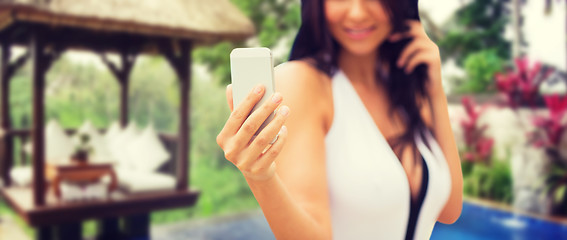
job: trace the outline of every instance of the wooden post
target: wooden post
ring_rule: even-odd
[[[11,186],[10,168],[11,169],[14,161],[13,136],[6,132],[12,129],[11,117],[11,113],[9,101],[10,95],[10,81],[14,73],[23,66],[29,57],[29,51],[20,57],[12,63],[10,62],[11,54],[11,43],[8,41],[2,41],[1,44],[2,53],[0,65],[0,177],[6,186]]]
[[[515,59],[521,56],[522,55],[521,46],[523,41],[521,31],[522,24],[521,23],[521,4],[520,0],[512,0],[511,4],[512,16],[512,35],[513,33],[512,42],[512,58]]]
[[[82,222],[78,221],[79,222],[74,222],[62,224],[55,225],[54,227],[55,239],[57,240],[78,239],[82,239]]]
[[[131,215],[124,217],[123,221],[124,225],[124,237],[127,239],[149,239],[150,235],[150,217],[149,213],[141,213],[139,214]]]
[[[129,110],[128,106],[129,106],[128,100],[129,96],[129,80],[127,79],[124,81],[120,81],[120,91],[121,89],[120,98],[120,124],[122,128],[126,128],[128,124],[129,120]]]
[[[31,35],[30,48],[30,53],[32,60],[32,100],[33,104],[32,117],[33,117],[31,131],[32,140],[33,188],[33,197],[35,206],[40,206],[45,204],[45,172],[44,131],[45,118],[44,113],[45,101],[44,97],[45,81],[45,76],[52,63],[60,54],[63,50],[62,49],[52,48],[50,53],[45,52],[46,35],[39,29],[34,29]]]
[[[108,217],[97,220],[97,235],[96,239],[102,240],[107,239],[119,239],[120,237],[120,228],[119,219],[116,217]]]
[[[189,134],[190,118],[189,108],[190,106],[190,94],[191,72],[191,47],[189,42],[182,42],[180,48],[180,55],[178,61],[179,68],[178,73],[180,96],[179,137],[179,141],[177,165],[177,190],[186,190],[188,185],[188,177],[189,167],[188,163],[190,140]]]
[[[9,101],[10,91],[9,79],[10,81],[9,70],[9,64],[11,53],[11,48],[10,44],[6,42],[2,42],[1,45],[2,53],[0,67],[0,128],[0,132],[4,132],[0,138],[0,172],[4,185],[9,186],[11,185],[11,179],[9,173],[13,163],[13,137],[4,133],[11,128],[10,109]]]
[[[123,128],[127,126],[129,119],[128,117],[129,113],[129,104],[128,100],[129,94],[129,84],[131,72],[137,56],[137,54],[135,53],[122,52],[120,55],[121,59],[121,67],[119,68],[113,63],[102,53],[99,54],[102,60],[107,66],[111,71],[118,81],[120,86],[120,123]]]
[[[35,239],[38,240],[53,240],[54,228],[53,226],[40,226],[36,228],[36,235]]]
[[[191,42],[187,41],[179,42],[170,42],[172,44],[162,43],[160,47],[162,52],[177,74],[179,82],[180,98],[179,123],[178,150],[178,155],[176,161],[176,174],[177,182],[176,186],[177,190],[186,190],[189,183],[188,179],[188,174],[190,171],[188,163],[190,141],[190,113],[189,109],[190,105],[191,66]]]

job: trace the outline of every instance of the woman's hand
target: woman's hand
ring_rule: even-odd
[[[254,106],[264,96],[264,87],[260,85],[250,92],[244,101],[234,108],[232,98],[232,87],[228,85],[226,95],[231,114],[224,127],[217,137],[217,143],[224,150],[226,159],[233,163],[243,174],[247,180],[262,181],[268,180],[274,176],[276,166],[274,161],[281,150],[285,142],[287,134],[287,129],[283,125],[289,114],[289,108],[286,106],[281,106],[278,110],[273,120],[253,139],[253,135],[272,112],[279,106],[282,101],[282,95],[276,92],[272,97],[270,101],[266,101],[263,105],[251,114],[250,113]],[[271,142],[277,136],[276,140],[272,145]]]
[[[410,20],[406,22],[410,29],[406,32],[393,34],[389,37],[389,41],[394,42],[398,41],[402,39],[413,38],[413,39],[405,48],[402,52],[396,64],[398,67],[403,68],[406,73],[412,73],[416,67],[421,64],[426,64],[428,67],[428,77],[429,79],[427,89],[430,96],[434,96],[438,93],[443,91],[441,79],[441,64],[439,50],[438,46],[432,41],[428,37],[421,23],[416,20]]]

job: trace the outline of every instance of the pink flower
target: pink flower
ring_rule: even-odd
[[[499,73],[495,74],[496,83],[498,90],[501,94],[505,95],[508,105],[513,108],[520,106],[534,106],[538,97],[538,91],[540,83],[552,72],[548,70],[546,73],[539,75],[542,68],[541,63],[537,62],[530,68],[529,65],[529,60],[525,57],[521,58],[516,58],[515,61],[516,71],[508,71],[505,73]]]
[[[551,120],[556,122],[560,124],[561,120],[567,109],[567,97],[558,95],[559,94],[554,94],[552,95],[546,95],[543,97],[545,101],[546,105],[549,109],[550,110]]]
[[[463,129],[465,145],[468,150],[464,153],[464,160],[472,162],[481,161],[485,162],[489,161],[492,154],[493,139],[485,138],[483,135],[484,131],[487,129],[488,125],[478,126],[477,122],[484,109],[482,106],[479,110],[471,97],[462,97],[462,103],[465,109],[466,114],[469,115],[467,119],[461,121],[461,126]]]

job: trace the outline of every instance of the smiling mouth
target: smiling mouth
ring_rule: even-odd
[[[371,27],[361,28],[355,28],[357,29],[349,28],[345,28],[345,31],[350,38],[356,39],[358,39],[356,40],[365,38],[376,29],[376,26],[369,26]]]

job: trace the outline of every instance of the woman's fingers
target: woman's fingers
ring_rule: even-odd
[[[251,165],[248,172],[246,173],[248,178],[255,180],[264,180],[268,178],[274,174],[276,165],[275,160],[281,151],[284,145],[287,138],[287,128],[283,125],[278,134],[278,137],[274,144],[269,147],[265,152],[261,154],[257,160]]]
[[[416,20],[409,20],[405,22],[410,28],[408,31],[395,33],[390,35],[391,36],[387,39],[391,42],[395,42],[404,39],[412,37],[416,37],[422,34],[424,34],[424,30],[420,22]]]
[[[234,107],[233,104],[233,99],[232,88],[232,84],[228,84],[226,90],[226,96],[228,105],[231,112],[232,112]]]
[[[251,155],[255,156],[259,156],[273,140],[281,129],[289,115],[289,107],[283,105],[277,112],[275,117],[260,133],[252,142],[249,147],[249,151]]]
[[[282,106],[277,112],[275,117],[260,133],[250,144],[246,150],[245,155],[250,156],[245,158],[240,162],[235,163],[239,169],[248,169],[255,163],[258,158],[262,153],[270,144],[277,135],[281,129],[283,125],[289,114],[289,108],[286,106]],[[276,142],[280,140],[277,138]]]
[[[409,60],[404,70],[406,74],[408,74],[414,71],[415,67],[416,67],[420,64],[428,64],[430,59],[430,58],[427,54],[427,53],[420,54],[418,53]]]
[[[247,118],[238,131],[235,136],[234,139],[236,147],[239,148],[246,146],[263,123],[274,111],[278,107],[282,100],[281,94],[276,92],[270,100],[264,102],[261,107],[257,109]]]
[[[262,97],[264,92],[264,88],[262,85],[258,85],[249,93],[245,100],[244,100],[237,106],[232,111],[229,118],[225,124],[223,128],[217,137],[217,143],[225,152],[227,155],[227,144],[231,146],[231,151],[236,149],[232,149],[232,144],[226,143],[236,134],[240,127],[249,115],[254,106]],[[232,95],[232,91],[227,89],[227,98],[230,92]]]
[[[230,134],[235,134],[250,114],[251,111],[255,105],[262,97],[264,93],[264,87],[261,85],[259,85],[254,88],[242,102],[237,106],[236,105],[234,109],[231,113],[229,118],[225,126],[221,132],[226,132]]]
[[[412,36],[410,33],[406,32],[400,32],[402,33],[397,33],[391,34],[389,38],[387,39],[391,42],[396,42],[402,39],[408,38]]]
[[[268,148],[264,150],[257,162],[261,166],[265,166],[267,161],[273,160],[279,153],[285,142],[287,137],[287,129],[285,125],[284,124],[278,133],[276,141]]]
[[[406,46],[400,55],[396,64],[400,68],[407,65],[408,60],[418,52],[425,47],[422,41],[413,40],[411,43]]]

